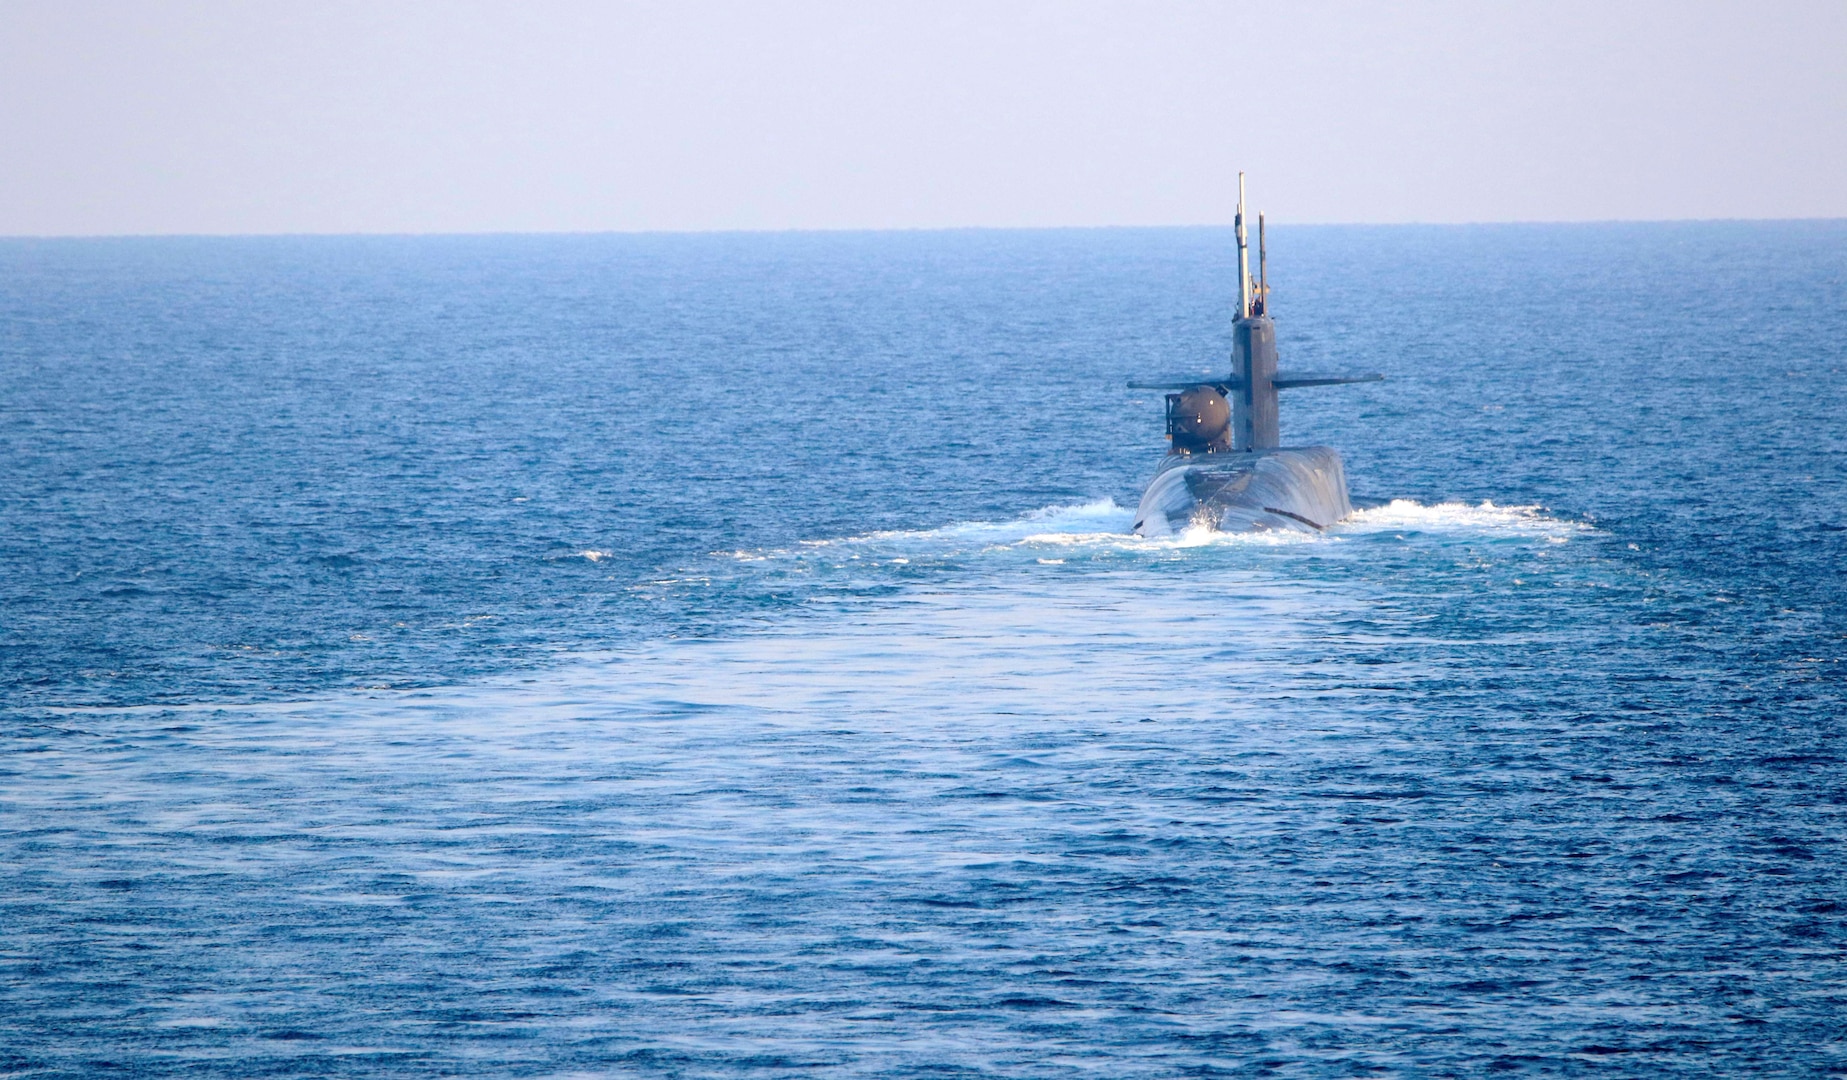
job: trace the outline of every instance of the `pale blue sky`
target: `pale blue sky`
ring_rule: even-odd
[[[1847,0],[1734,3],[949,3],[105,3],[0,1],[0,234],[550,231],[1179,224],[1228,222],[1237,168],[1250,172],[1253,197],[1279,222],[1475,221],[1847,216]]]

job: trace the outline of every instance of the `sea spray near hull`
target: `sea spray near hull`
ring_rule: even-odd
[[[1342,460],[1331,447],[1305,447],[1243,453],[1168,456],[1148,486],[1140,503],[1133,528],[1140,535],[1154,537],[1202,526],[1225,531],[1290,531],[1317,532],[1348,517],[1352,511]]]

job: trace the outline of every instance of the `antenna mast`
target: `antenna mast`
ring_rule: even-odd
[[[1256,305],[1260,312],[1267,315],[1267,251],[1265,241],[1265,216],[1261,211],[1258,216],[1259,234],[1259,271],[1256,292]]]
[[[1248,253],[1247,231],[1245,224],[1245,175],[1241,170],[1238,174],[1238,198],[1236,219],[1236,236],[1239,259],[1239,319],[1251,318],[1251,282]]]

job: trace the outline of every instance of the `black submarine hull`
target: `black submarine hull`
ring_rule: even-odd
[[[1167,536],[1200,526],[1230,533],[1263,531],[1317,533],[1351,515],[1352,509],[1341,455],[1329,446],[1169,455],[1147,487],[1137,511],[1133,532],[1146,537]]]

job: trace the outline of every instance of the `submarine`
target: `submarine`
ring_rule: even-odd
[[[1281,447],[1277,398],[1280,390],[1380,381],[1383,374],[1340,375],[1279,372],[1274,324],[1268,313],[1267,258],[1262,215],[1258,215],[1258,275],[1252,280],[1246,227],[1244,174],[1239,172],[1236,223],[1239,289],[1229,374],[1222,379],[1128,384],[1130,388],[1166,390],[1166,434],[1172,443],[1140,500],[1132,530],[1138,535],[1155,538],[1202,526],[1224,532],[1321,532],[1353,513],[1342,457],[1330,446]]]

